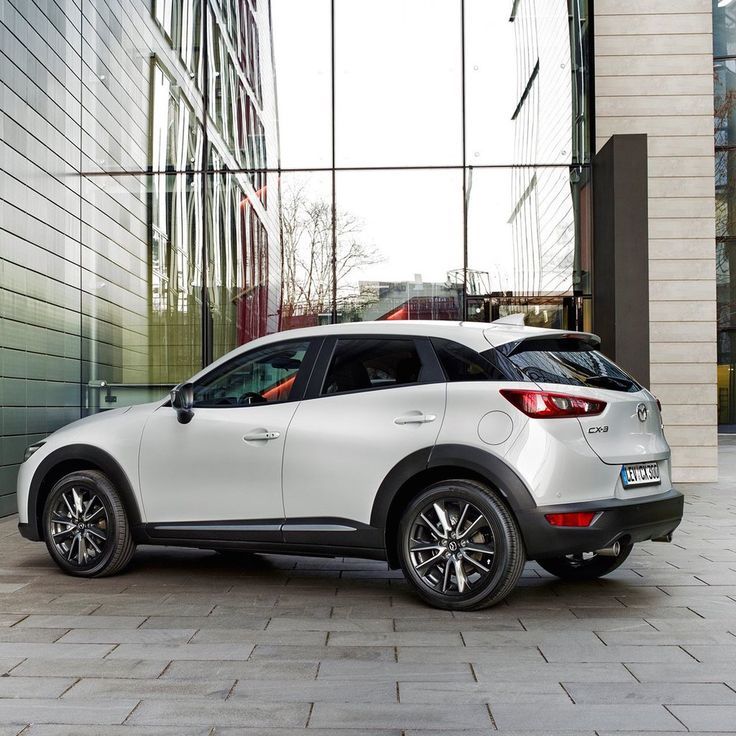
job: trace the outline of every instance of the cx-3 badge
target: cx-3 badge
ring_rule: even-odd
[[[640,421],[645,422],[647,418],[648,414],[648,409],[644,403],[639,403],[637,407],[637,415]]]

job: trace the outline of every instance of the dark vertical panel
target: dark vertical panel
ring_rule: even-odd
[[[648,260],[647,139],[645,134],[613,136],[593,159],[594,197],[593,288],[593,329],[602,338],[602,351],[611,357],[645,386],[649,386],[649,293]]]

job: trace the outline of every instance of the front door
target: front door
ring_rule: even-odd
[[[215,368],[194,384],[194,416],[188,424],[179,424],[175,408],[163,405],[150,417],[143,432],[140,455],[140,480],[145,513],[149,523],[178,523],[168,531],[174,532],[184,524],[193,526],[189,531],[196,533],[196,525],[205,522],[240,522],[275,539],[280,538],[280,525],[284,514],[281,481],[281,468],[286,432],[297,407],[303,376],[301,368],[307,360],[309,341],[279,342],[249,351]],[[226,534],[228,527],[224,525],[213,530]],[[205,523],[200,530],[202,536],[207,536]],[[236,536],[238,529],[229,529]]]

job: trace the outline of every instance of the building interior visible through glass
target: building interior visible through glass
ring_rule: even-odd
[[[142,255],[122,264],[126,279],[115,287],[99,254],[88,267],[86,357],[87,408],[95,411],[153,398],[234,347],[273,331],[332,322],[403,319],[489,320],[520,311],[531,325],[590,328],[591,209],[589,109],[589,29],[587,0],[209,0],[153,0],[150,23],[161,39],[149,47],[148,146],[121,129],[120,145],[97,157],[86,181],[97,194],[126,203],[126,222],[113,223],[118,237],[139,242]],[[730,220],[722,217],[721,272],[728,272]],[[724,61],[721,85],[730,92],[732,61]]]

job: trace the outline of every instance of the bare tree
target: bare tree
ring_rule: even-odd
[[[316,315],[331,311],[333,273],[332,268],[332,208],[330,202],[311,198],[304,183],[283,188],[281,199],[281,219],[283,251],[282,298],[282,316],[287,318],[300,314]],[[338,299],[346,297],[352,289],[348,284],[349,277],[361,268],[383,261],[379,250],[360,241],[362,222],[351,213],[337,211],[336,216],[336,267]]]

